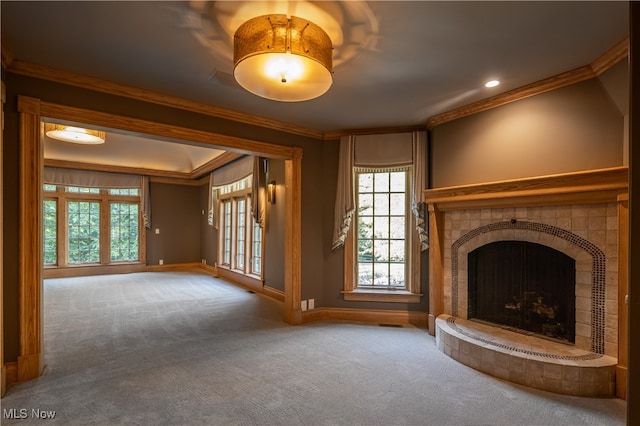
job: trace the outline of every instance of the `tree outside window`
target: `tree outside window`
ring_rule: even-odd
[[[366,170],[357,169],[356,174],[357,190],[356,194],[357,276],[357,287],[386,288],[406,288],[408,236],[408,223],[407,218],[409,211],[407,192],[409,174],[407,169],[390,169]]]

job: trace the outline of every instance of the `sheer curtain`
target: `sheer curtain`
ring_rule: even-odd
[[[151,213],[150,190],[149,176],[141,176],[141,186],[140,190],[141,202],[141,211],[145,228],[150,229],[151,227]]]
[[[422,131],[413,131],[412,136],[413,159],[414,169],[412,195],[412,211],[416,219],[416,225],[421,245],[421,251],[428,249],[428,233],[426,217],[426,199],[423,190],[427,188],[427,178],[428,174],[427,165],[427,155],[426,132]]]
[[[353,174],[355,143],[355,136],[350,135],[341,137],[340,144],[338,178],[334,216],[334,226],[332,248],[334,250],[344,245],[344,242],[350,227],[355,206],[353,186]]]
[[[217,194],[217,190],[214,189],[214,172],[212,171],[209,176],[208,193],[208,226],[215,226],[215,214],[217,207],[218,203]]]
[[[250,176],[253,172],[257,157],[249,156],[245,156],[211,172],[209,178],[208,209],[208,225],[217,227],[217,223],[215,219],[218,205],[218,187],[230,184]]]
[[[252,214],[256,223],[262,227],[264,219],[264,213],[266,186],[266,168],[265,166],[267,159],[255,156],[254,156],[252,186]]]

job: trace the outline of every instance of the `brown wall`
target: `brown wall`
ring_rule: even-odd
[[[276,181],[276,201],[273,205],[267,202],[266,207],[266,223],[264,236],[265,252],[264,262],[265,266],[264,275],[265,285],[275,289],[284,291],[284,243],[285,221],[285,205],[284,201],[285,191],[284,185],[285,179],[285,169],[283,160],[269,160],[268,182]]]
[[[147,265],[158,265],[161,258],[165,265],[185,263],[201,263],[201,226],[200,191],[199,187],[191,186],[152,183],[150,187],[151,211],[151,228],[147,232]],[[154,233],[157,228],[160,234]]]
[[[418,304],[345,302],[342,297],[343,254],[341,249],[331,251],[335,191],[337,178],[338,142],[318,140],[201,115],[147,103],[7,73],[5,79],[7,94],[4,157],[4,282],[5,362],[15,361],[18,354],[17,232],[18,178],[18,121],[16,109],[17,95],[33,96],[47,101],[277,144],[302,147],[302,299],[315,298],[316,306],[427,311],[427,297]],[[612,97],[597,78],[530,98],[436,127],[431,134],[432,187],[515,178],[622,165],[623,117]],[[210,245],[210,237],[215,241],[215,232],[206,225],[206,189],[154,184],[151,189],[153,203],[151,231],[148,236],[148,261],[153,265],[162,257],[166,263],[198,262],[205,257],[209,263],[215,262],[215,245]],[[266,284],[278,289],[283,262],[281,249],[284,245],[284,233],[270,228],[266,233],[267,251],[265,255]],[[427,252],[422,255],[422,292],[427,295]],[[173,226],[187,226],[173,234]],[[174,204],[177,198],[183,205],[178,210]],[[155,228],[161,228],[160,236],[153,233]],[[276,212],[284,204],[276,203]]]
[[[435,127],[431,135],[431,156],[432,188],[513,179],[619,166],[623,165],[623,145],[624,117],[603,84],[596,78],[548,92]]]
[[[206,264],[212,266],[217,262],[217,243],[218,233],[214,226],[210,226],[208,223],[208,218],[209,186],[208,183],[199,187],[200,195],[199,209],[200,237],[200,258],[206,260]]]
[[[18,130],[17,95],[30,96],[51,102],[201,130],[287,146],[297,146],[303,149],[302,194],[302,293],[319,300],[323,285],[322,251],[323,244],[318,229],[322,222],[321,205],[318,188],[322,188],[321,163],[322,142],[311,138],[261,128],[148,103],[22,76],[6,72],[7,102],[5,106],[6,125],[4,135],[3,177],[4,215],[3,243],[4,253],[4,301],[3,312],[5,323],[5,362],[14,362],[18,355],[18,274],[17,261],[18,187]],[[202,229],[202,202],[201,189],[185,190],[183,186],[172,189],[173,185],[153,185],[150,191],[162,194],[159,207],[152,207],[152,232],[148,236],[148,259],[150,264],[156,263],[161,255],[166,264],[185,261],[201,261],[201,253],[210,262],[215,260],[215,247],[208,246],[205,254],[201,249],[201,239],[207,237],[201,233],[183,240],[180,248],[165,247],[179,237],[169,231],[171,224],[179,215],[166,204],[164,197],[185,197],[189,192],[190,209],[184,213]],[[161,225],[161,235],[155,236],[153,230]],[[272,255],[272,261],[282,263],[282,259]],[[271,236],[272,242],[277,244],[276,237]],[[195,240],[193,246],[188,240]]]
[[[339,151],[339,140],[325,141],[322,154],[323,161],[322,190],[322,209],[323,217],[321,238],[325,243],[323,247],[324,283],[322,304],[319,304],[316,297],[316,306],[386,310],[404,310],[428,312],[428,250],[423,252],[421,258],[421,289],[423,296],[420,302],[415,304],[376,302],[344,301],[342,293],[343,289],[344,253],[343,248],[339,248],[334,251],[330,250],[333,234],[335,197],[337,182]]]

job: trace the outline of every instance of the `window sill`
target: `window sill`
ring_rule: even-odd
[[[343,291],[344,300],[349,301],[359,301],[382,302],[413,303],[419,303],[422,296],[422,294],[412,293],[405,290],[385,290],[363,289],[358,289],[351,291]]]

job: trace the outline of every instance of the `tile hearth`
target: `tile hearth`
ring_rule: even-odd
[[[591,352],[531,335],[524,334],[443,314],[436,319],[436,341],[438,348],[447,355],[468,366],[496,377],[516,383],[547,391],[578,396],[598,397],[614,395],[617,359],[613,357]]]

